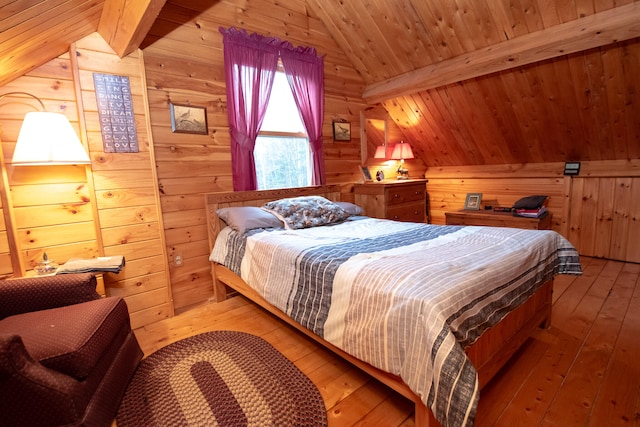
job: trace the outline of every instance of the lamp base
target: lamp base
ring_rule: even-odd
[[[398,173],[397,179],[400,180],[408,180],[409,178],[409,174],[408,169],[400,167],[397,170],[397,175]]]

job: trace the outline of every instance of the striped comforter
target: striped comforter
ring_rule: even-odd
[[[399,376],[432,410],[436,418],[445,426],[472,426],[479,396],[477,373],[464,352],[483,332],[532,295],[540,285],[557,274],[581,274],[577,252],[568,241],[555,232],[485,227],[442,226],[391,221],[368,218],[337,225],[298,230],[254,230],[245,235],[240,235],[228,228],[222,230],[210,257],[212,261],[229,267],[268,301],[286,313],[299,323],[350,354],[376,367]]]

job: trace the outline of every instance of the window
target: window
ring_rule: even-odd
[[[254,153],[258,189],[288,188],[311,185],[311,157],[308,139],[304,125],[302,121],[284,72],[278,71],[275,76],[272,91],[264,120],[255,144]]]
[[[299,185],[288,181],[293,177],[303,176],[312,186],[326,183],[322,132],[324,120],[324,58],[318,55],[315,49],[310,47],[295,47],[289,42],[233,28],[221,29],[224,48],[225,80],[227,91],[227,108],[231,141],[233,187],[235,191],[249,191],[267,187]],[[274,159],[275,165],[268,165],[276,176],[284,178],[284,183],[275,183],[262,177],[262,188],[258,184],[255,158],[262,164],[262,159],[274,157],[269,147],[258,148],[258,152],[267,154],[254,156],[258,137],[271,137],[269,141],[286,138],[307,139],[306,147],[289,141],[283,154],[283,160]],[[262,124],[269,108],[268,103],[272,103],[269,119],[262,129],[258,129],[257,117]],[[287,71],[287,78],[281,73],[276,80],[279,59]],[[294,98],[300,101],[300,108],[298,112],[288,95],[290,89]],[[289,80],[295,82],[292,91],[285,82]],[[285,112],[282,104],[291,106],[290,113]],[[260,171],[261,176],[269,176],[270,172]],[[305,128],[296,121],[301,117]],[[307,150],[309,159],[303,153],[303,148]],[[268,99],[264,96],[268,93],[273,95]],[[274,80],[278,81],[273,91]]]

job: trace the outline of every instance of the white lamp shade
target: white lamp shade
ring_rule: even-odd
[[[16,166],[23,165],[57,165],[90,164],[90,159],[75,131],[66,117],[62,113],[42,112],[28,112],[25,116],[18,138],[11,163]]]
[[[410,144],[402,142],[396,144],[393,151],[392,155],[392,159],[396,160],[413,159],[414,157]]]

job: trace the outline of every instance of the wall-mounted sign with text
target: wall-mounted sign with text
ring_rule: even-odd
[[[113,153],[138,152],[139,150],[129,78],[125,76],[121,76],[95,73],[93,74],[103,145],[105,153]]]

